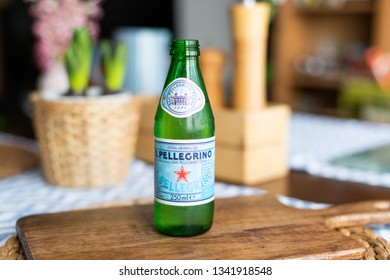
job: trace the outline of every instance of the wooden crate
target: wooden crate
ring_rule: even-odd
[[[224,109],[214,112],[216,125],[216,179],[222,181],[230,182],[240,184],[252,185],[283,177],[288,174],[287,159],[287,137],[290,111],[288,106],[275,104],[269,105],[264,109],[258,111],[246,112]]]
[[[215,175],[217,180],[227,182],[239,184],[254,185],[267,181],[283,177],[288,174],[287,159],[287,137],[290,113],[289,107],[285,105],[271,104],[259,111],[251,112],[244,112],[228,109],[223,109],[215,110],[214,114],[216,125],[216,164]],[[141,120],[138,141],[136,151],[136,157],[149,163],[153,163],[154,157],[153,125],[155,112],[158,102],[158,98],[145,98],[141,110]]]
[[[140,104],[140,114],[139,133],[136,145],[135,157],[140,159],[149,163],[154,163],[154,119],[158,104],[159,98],[157,97],[147,97],[145,96]]]

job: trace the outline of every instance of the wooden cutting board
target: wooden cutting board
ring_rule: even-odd
[[[322,210],[306,210],[290,208],[279,203],[275,197],[270,194],[260,196],[242,197],[216,200],[214,225],[210,231],[202,235],[188,238],[178,238],[161,235],[153,229],[153,204],[78,211],[22,217],[17,224],[18,235],[27,258],[32,259],[297,259],[361,259],[365,252],[364,247],[353,239],[346,237],[333,228],[371,223],[390,223],[390,201],[372,201],[341,205]]]

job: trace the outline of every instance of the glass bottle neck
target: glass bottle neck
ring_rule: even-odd
[[[199,61],[199,57],[197,56],[179,56],[173,55],[175,56],[171,56],[171,61],[173,62],[178,61],[188,63],[198,63]]]
[[[198,40],[172,40],[171,43],[170,55],[172,56],[181,57],[186,57],[199,56],[200,52],[199,48],[199,44]]]
[[[167,78],[165,86],[170,82],[178,78],[187,78],[191,80],[200,86],[204,87],[203,79],[201,75],[199,61],[200,50],[199,49],[199,44],[197,40],[173,40],[171,43],[170,53],[171,59],[170,67]]]
[[[170,67],[171,73],[175,76],[170,78],[176,78],[180,77],[187,78],[194,80],[198,80],[200,75],[200,69],[198,56],[179,56],[181,57],[176,56],[172,56],[171,59],[171,65]]]

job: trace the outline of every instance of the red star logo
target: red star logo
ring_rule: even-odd
[[[181,181],[179,180],[183,180],[187,182],[188,182],[187,175],[192,172],[190,171],[185,171],[183,166],[181,166],[180,171],[174,171],[176,175],[177,174],[178,175],[177,182]]]

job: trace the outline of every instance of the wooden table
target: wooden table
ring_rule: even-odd
[[[380,199],[390,199],[390,188],[370,186],[346,181],[342,181],[313,176],[305,172],[297,171],[291,171],[288,177],[256,186],[275,194],[280,194],[309,201],[324,203],[337,204],[360,201]]]
[[[359,259],[366,258],[368,252],[365,244],[348,237],[336,230],[341,228],[351,234],[349,227],[357,228],[364,224],[386,223],[390,221],[390,201],[373,201],[339,205],[320,210],[297,209],[285,207],[276,200],[273,193],[285,194],[303,199],[336,204],[354,201],[390,197],[390,190],[379,188],[372,188],[315,177],[301,172],[292,172],[286,179],[260,185],[262,189],[268,188],[272,193],[258,196],[245,196],[216,200],[215,220],[212,230],[202,235],[190,238],[176,238],[164,236],[156,232],[154,228],[152,204],[104,208],[25,217],[18,221],[17,226],[20,241],[28,258],[35,259],[296,259]],[[374,235],[370,235],[370,239],[377,240]],[[388,259],[388,255],[383,255],[382,259]]]

